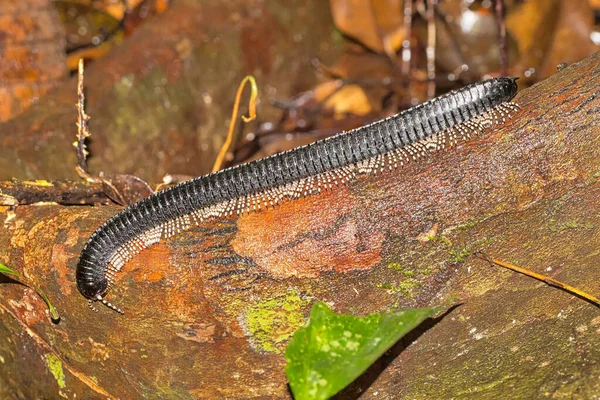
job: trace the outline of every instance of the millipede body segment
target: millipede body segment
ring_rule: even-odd
[[[117,311],[123,312],[104,299],[117,273],[135,255],[145,248],[201,222],[208,218],[253,211],[276,205],[283,200],[317,193],[361,174],[373,173],[384,169],[398,167],[427,154],[453,145],[496,124],[502,124],[519,106],[509,102],[517,92],[516,78],[493,78],[446,94],[388,118],[305,146],[193,179],[156,193],[119,212],[94,232],[85,245],[77,265],[76,278],[79,291],[91,301],[100,301]]]

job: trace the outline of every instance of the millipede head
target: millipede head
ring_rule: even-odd
[[[495,78],[496,84],[492,89],[490,94],[491,98],[498,102],[508,102],[517,94],[518,88],[516,81],[519,78]]]

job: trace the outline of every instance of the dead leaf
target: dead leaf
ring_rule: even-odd
[[[73,0],[61,0],[56,2],[67,3],[76,6],[82,6],[94,9],[110,16],[116,20],[121,20],[124,18],[126,10],[133,10],[146,0]]]
[[[326,108],[333,109],[335,118],[339,119],[343,119],[347,113],[361,116],[370,113],[372,110],[368,99],[363,89],[358,85],[348,85],[343,87],[332,95],[325,103]]]
[[[153,191],[147,183],[138,177],[126,174],[118,174],[105,177],[101,176],[104,192],[110,199],[121,205],[130,205],[139,201],[153,194]]]
[[[384,104],[384,99],[389,97],[391,94],[395,94],[395,99],[403,99],[406,94],[406,89],[402,82],[408,82],[408,78],[402,76],[400,69],[395,66],[393,61],[385,55],[362,51],[355,48],[349,48],[345,53],[340,56],[335,64],[327,69],[329,73],[341,79],[346,83],[357,84],[361,86],[369,102],[370,107],[375,113],[379,114],[388,109]],[[396,101],[395,106],[391,107],[391,112],[397,112],[397,104],[402,101]],[[412,73],[418,73],[417,69]]]
[[[120,29],[120,19],[115,17],[94,5],[81,4],[77,2],[61,0],[54,1],[55,6],[58,11],[67,34],[67,44],[66,48],[67,52],[72,52],[83,47],[97,46],[108,40],[113,40],[116,34],[122,36]]]
[[[144,21],[150,16],[161,13],[167,8],[169,0],[103,0],[99,1],[85,0],[55,0],[54,3],[67,32],[67,50],[69,54],[68,63],[70,70],[75,70],[79,59],[96,59],[101,57],[113,47],[121,42],[124,37],[130,34]]]
[[[379,1],[363,0],[330,0],[332,13],[335,24],[344,34],[355,39],[373,51],[380,53],[386,53],[386,41],[393,50],[399,50],[405,37],[403,22],[403,0],[383,0]]]

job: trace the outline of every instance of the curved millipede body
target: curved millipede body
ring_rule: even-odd
[[[517,92],[516,78],[495,78],[467,86],[380,121],[295,149],[187,181],[157,193],[125,209],[106,222],[92,234],[82,251],[76,271],[77,284],[81,293],[91,301],[97,300],[120,312],[104,298],[116,275],[128,260],[145,248],[208,218],[255,210],[274,205],[286,198],[293,198],[316,193],[352,178],[358,174],[395,167],[433,151],[453,145],[459,140],[481,132],[488,126],[503,123],[510,113],[518,110],[518,105],[509,102]]]

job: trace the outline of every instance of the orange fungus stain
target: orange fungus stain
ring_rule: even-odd
[[[285,202],[272,209],[242,216],[238,219],[238,232],[232,243],[234,250],[243,257],[250,257],[262,268],[266,270],[275,278],[300,277],[315,277],[324,272],[333,270],[339,272],[369,269],[382,258],[380,253],[384,235],[376,232],[368,235],[361,235],[361,229],[353,213],[357,204],[345,186],[341,184],[333,191]]]

